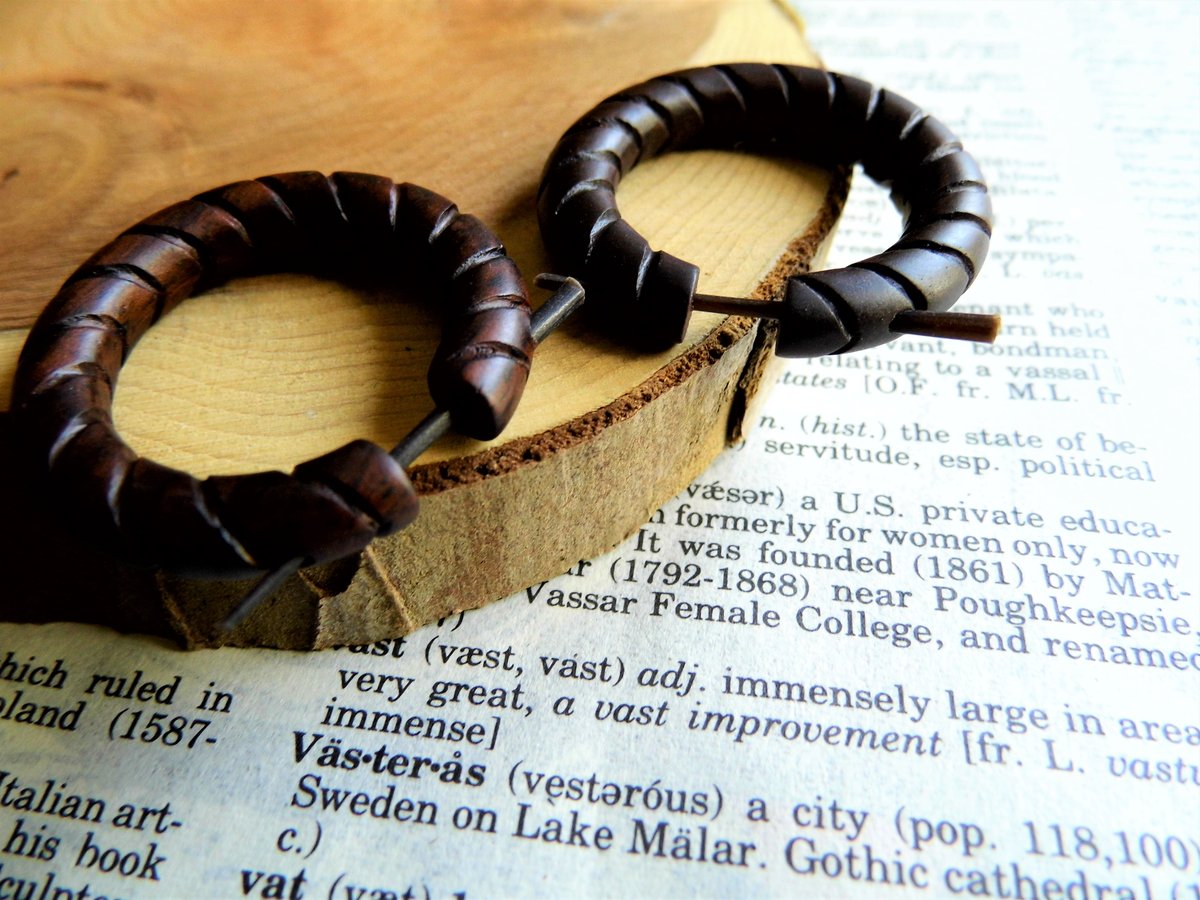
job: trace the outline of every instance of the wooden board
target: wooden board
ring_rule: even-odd
[[[427,185],[490,223],[528,277],[547,268],[532,203],[544,157],[571,120],[612,91],[664,71],[725,60],[815,62],[786,6],[761,0],[641,3],[350,4],[346,3],[168,3],[51,4],[9,1],[0,13],[0,113],[7,125],[0,146],[0,391],[5,398],[24,330],[73,268],[122,228],[177,199],[232,180],[297,169],[366,171]],[[502,597],[615,545],[698,473],[745,425],[745,410],[765,378],[770,336],[749,320],[697,314],[685,343],[661,355],[640,355],[598,338],[576,321],[540,348],[524,402],[506,433],[490,444],[448,438],[424,455],[411,473],[424,498],[418,523],[351,560],[302,573],[227,642],[315,648],[392,636],[448,613]],[[389,447],[431,408],[423,379],[439,327],[430,311],[307,277],[282,275],[238,281],[184,304],[144,337],[121,376],[116,425],[137,452],[199,475],[289,467],[358,436]],[[621,186],[621,211],[658,247],[699,263],[707,293],[761,296],[811,263],[833,228],[846,180],[790,161],[697,151],[639,165]],[[68,510],[46,509],[16,460],[9,459],[0,486],[6,508],[27,512],[6,562],[12,581],[0,613],[18,619],[78,618],[178,636],[191,646],[220,641],[213,625],[246,589],[244,582],[201,583],[130,569],[56,538]]]

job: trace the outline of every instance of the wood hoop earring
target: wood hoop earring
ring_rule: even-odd
[[[572,125],[549,155],[539,190],[538,215],[544,242],[560,269],[579,278],[592,298],[591,307],[655,350],[682,340],[692,309],[779,319],[776,352],[782,356],[818,356],[876,346],[904,333],[989,341],[997,336],[999,318],[945,312],[972,282],[986,256],[993,221],[986,185],[977,164],[947,127],[904,98],[856,78],[802,66],[741,63],[676,71],[625,89],[601,102]],[[675,149],[720,148],[778,152],[829,166],[860,163],[871,179],[891,187],[892,198],[905,216],[901,240],[881,254],[845,268],[792,276],[781,301],[760,301],[697,294],[698,267],[651,246],[619,213],[615,193],[620,180],[640,161]]]
[[[496,436],[512,416],[525,385],[532,352],[546,326],[532,323],[525,284],[498,238],[475,217],[461,214],[449,200],[421,187],[367,174],[294,172],[230,184],[168,207],[131,227],[87,260],[66,282],[32,328],[18,362],[12,405],[25,448],[56,494],[77,509],[90,539],[102,539],[122,553],[172,571],[204,577],[240,577],[265,568],[283,571],[343,557],[410,523],[418,512],[418,498],[403,468],[449,427],[482,440]],[[160,318],[187,297],[230,278],[273,270],[349,275],[363,265],[394,279],[403,267],[424,267],[447,297],[451,311],[427,379],[437,409],[390,453],[368,441],[358,440],[283,472],[197,478],[138,456],[117,434],[110,410],[118,374],[133,345]],[[577,303],[581,294],[575,287],[542,309]]]

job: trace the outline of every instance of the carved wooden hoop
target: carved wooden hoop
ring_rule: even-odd
[[[782,356],[814,356],[872,347],[905,332],[983,340],[994,340],[998,319],[943,313],[972,282],[986,255],[991,231],[991,206],[978,166],[947,127],[900,96],[853,77],[800,66],[744,63],[683,70],[658,77],[612,95],[579,119],[560,140],[548,159],[539,191],[538,210],[542,236],[558,267],[582,281],[594,310],[603,309],[605,321],[657,348],[682,340],[692,308],[781,319],[776,351]],[[860,162],[870,178],[891,186],[893,199],[906,217],[901,239],[884,253],[844,268],[790,278],[782,303],[697,296],[698,267],[657,250],[620,216],[615,195],[620,179],[640,161],[673,150],[705,147],[779,152],[830,166]]]
[[[431,394],[459,431],[484,439],[498,435],[514,412],[526,382],[533,345],[526,288],[518,270],[495,235],[476,218],[460,214],[452,202],[421,187],[367,174],[297,172],[234,183],[169,207],[130,228],[90,258],[68,280],[34,325],[19,359],[11,404],[29,449],[57,494],[81,512],[90,536],[169,570],[208,577],[237,576],[299,560],[306,564],[329,561],[360,550],[374,538],[406,526],[417,514],[418,498],[402,466],[382,448],[360,439],[285,472],[197,478],[137,456],[116,433],[111,414],[114,383],[129,352],[149,327],[188,296],[234,277],[277,270],[346,275],[365,265],[390,278],[401,275],[401,266],[420,264],[444,287],[453,308],[428,376]]]

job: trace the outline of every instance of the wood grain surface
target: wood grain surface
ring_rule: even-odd
[[[813,63],[799,23],[783,5],[760,0],[624,3],[141,2],[47,3],[8,0],[0,9],[0,367],[0,397],[5,401],[24,331],[69,273],[98,247],[144,215],[220,183],[293,169],[369,171],[433,188],[492,226],[528,278],[548,265],[537,233],[534,196],[545,155],[572,119],[614,90],[667,70],[733,59]],[[538,349],[525,399],[506,433],[491,443],[452,437],[433,446],[411,473],[423,501],[416,525],[369,548],[364,556],[303,573],[226,642],[312,648],[394,635],[449,612],[497,599],[614,545],[703,469],[741,427],[746,404],[763,378],[765,359],[759,326],[747,320],[697,314],[684,344],[658,356],[633,353],[573,322]],[[430,408],[424,377],[440,328],[431,302],[294,275],[239,280],[184,303],[146,335],[123,370],[115,405],[117,427],[137,452],[200,476],[289,467],[358,437],[390,446]],[[695,151],[639,165],[620,188],[621,211],[657,247],[700,264],[703,291],[760,296],[810,264],[830,234],[846,180],[788,160]],[[192,646],[222,641],[213,625],[246,588],[243,582],[198,583],[117,565],[59,534],[70,509],[48,509],[18,459],[6,459],[0,499],[28,520],[5,561],[15,580],[0,613],[20,619],[79,618],[176,636]]]

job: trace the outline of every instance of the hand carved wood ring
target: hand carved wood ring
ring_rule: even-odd
[[[452,310],[427,378],[432,396],[458,431],[483,440],[498,435],[513,414],[524,387],[534,345],[525,283],[500,241],[477,218],[461,214],[449,200],[423,188],[368,174],[295,172],[234,183],[169,207],[133,226],[95,254],[72,275],[34,325],[18,362],[12,404],[28,451],[56,494],[78,511],[91,539],[105,539],[122,552],[172,571],[208,577],[240,576],[257,570],[330,561],[363,549],[371,540],[406,526],[417,514],[418,498],[402,466],[406,456],[360,439],[285,472],[197,478],[137,456],[114,429],[111,411],[116,378],[131,349],[151,325],[190,295],[235,277],[273,271],[300,271],[331,276],[369,268],[386,277],[399,277],[403,266],[422,267],[447,294]]]
[[[783,356],[817,356],[873,347],[904,333],[993,341],[1000,322],[996,317],[944,313],[971,283],[987,255],[992,221],[987,187],[977,165],[948,128],[904,98],[856,78],[800,66],[744,63],[690,69],[667,74],[623,90],[600,103],[571,126],[550,154],[539,190],[538,211],[543,238],[559,269],[580,279],[604,321],[658,349],[682,340],[692,309],[776,318],[780,321],[776,352]],[[871,179],[891,187],[892,198],[905,216],[902,238],[886,252],[845,268],[793,276],[781,302],[697,295],[698,266],[652,248],[621,216],[614,197],[621,178],[640,161],[673,150],[698,148],[742,149],[785,154],[832,167],[860,163]]]

